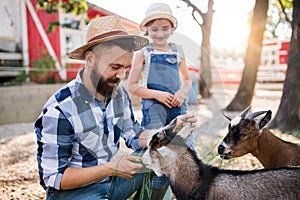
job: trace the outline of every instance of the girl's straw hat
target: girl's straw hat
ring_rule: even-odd
[[[135,45],[133,51],[140,49],[148,44],[148,39],[135,35],[129,35],[126,31],[122,24],[119,16],[107,16],[94,19],[90,21],[86,28],[85,33],[86,34],[85,41],[86,43],[83,45],[70,52],[69,57],[73,59],[84,60],[84,54],[88,49],[105,41],[108,41],[116,39],[130,39],[134,41]]]
[[[146,16],[140,25],[140,30],[145,31],[145,25],[149,22],[156,19],[167,19],[172,23],[174,30],[177,28],[177,23],[178,25],[176,18],[172,15],[172,11],[168,4],[162,3],[154,3],[156,4],[151,4],[146,11]]]

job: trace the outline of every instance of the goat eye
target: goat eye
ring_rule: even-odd
[[[246,138],[248,135],[244,133],[242,133],[241,136],[241,138]]]

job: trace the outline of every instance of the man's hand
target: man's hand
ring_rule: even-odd
[[[65,171],[62,178],[61,184],[60,186],[62,190],[72,189],[80,187],[94,183],[105,178],[109,176],[118,176],[123,178],[130,179],[134,177],[138,173],[142,171],[144,167],[141,161],[141,157],[135,156],[123,155],[118,157],[112,161],[102,165],[95,166],[83,168],[74,168],[68,167]]]
[[[174,127],[175,132],[177,132],[184,126],[188,123],[190,123],[190,132],[192,132],[195,128],[197,120],[194,115],[188,114],[183,114],[185,115],[180,115],[176,118],[177,120],[175,128]]]
[[[129,179],[133,178],[137,173],[141,172],[144,168],[144,167],[141,161],[141,157],[135,156],[125,155],[121,155],[123,156],[118,157],[112,161],[108,163],[104,164],[108,167],[112,169],[112,176],[116,176],[124,178]]]

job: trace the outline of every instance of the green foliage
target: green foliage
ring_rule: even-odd
[[[15,77],[6,81],[4,81],[2,80],[0,84],[0,86],[6,86],[21,85],[26,83],[27,79],[30,76],[24,71],[20,71],[18,75]]]
[[[22,71],[16,78],[11,81],[12,86],[13,85],[18,85],[23,84],[27,81],[26,80],[29,76],[26,72]]]
[[[30,73],[30,74],[34,79],[37,82],[54,83],[55,81],[54,73],[55,69],[55,62],[51,56],[48,53],[44,52],[43,51],[42,56],[32,62],[33,71],[31,72]]]
[[[47,71],[49,69],[54,69],[55,67],[55,63],[51,56],[45,52],[43,52],[40,58],[37,59],[33,61],[33,68],[38,71]]]
[[[269,5],[268,15],[266,27],[265,36],[267,38],[276,38],[287,39],[290,37],[291,31],[292,10],[292,0],[270,0]]]
[[[48,24],[48,28],[47,33],[51,33],[52,32],[56,30],[54,29],[58,26],[60,26],[60,25],[59,21],[52,21]]]
[[[145,173],[145,177],[144,175],[142,186],[141,191],[145,191],[143,192],[141,192],[139,198],[140,199],[142,200],[145,199],[144,195],[147,194],[148,199],[151,199],[152,194],[151,183],[151,179],[153,178],[154,174],[154,172],[148,171],[146,172]]]
[[[220,155],[218,153],[212,154],[212,152],[210,152],[209,156],[211,157],[207,157],[209,158],[204,162],[209,163],[210,163]]]
[[[47,13],[52,14],[52,13],[56,13],[59,9],[60,7],[66,13],[72,13],[75,15],[79,15],[84,13],[87,11],[88,7],[86,0],[39,0],[37,7],[39,9],[45,9]]]
[[[66,13],[72,13],[75,15],[79,15],[85,13],[88,9],[87,1],[85,0],[39,0],[39,1],[36,6],[38,10],[39,9],[45,9],[48,14],[52,14],[58,12],[58,11],[60,8]],[[53,21],[49,23],[47,32],[50,33],[54,31],[57,26],[61,26],[66,27],[68,26],[64,24],[60,24],[59,21]]]
[[[51,14],[57,12],[59,7],[59,3],[58,1],[46,0],[40,0],[37,5],[37,8],[40,9],[45,9],[47,13]]]
[[[278,7],[282,7],[280,6],[280,2],[278,1],[282,1],[281,2],[284,8],[289,8],[287,9],[293,8],[293,0],[282,0],[277,0],[276,2],[276,6]]]
[[[62,9],[67,13],[71,13],[71,12],[76,15],[78,15],[82,14],[86,12],[88,8],[86,0],[70,0],[69,3],[63,3],[62,5]]]

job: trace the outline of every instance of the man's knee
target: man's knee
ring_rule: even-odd
[[[169,181],[167,177],[164,175],[162,176],[154,176],[152,179],[153,188],[156,189],[164,189],[162,190],[166,189],[165,190],[167,189],[169,185]]]

